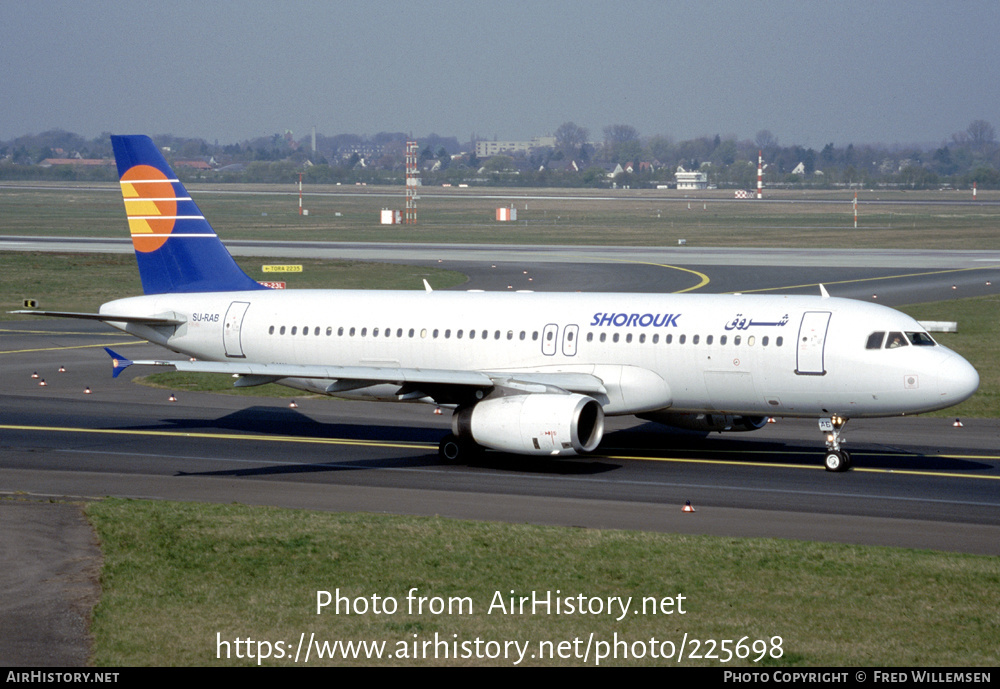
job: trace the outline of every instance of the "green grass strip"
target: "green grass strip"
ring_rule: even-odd
[[[661,654],[687,637],[702,641],[698,654],[710,652],[708,640],[765,641],[764,666],[996,666],[1000,659],[1000,558],[877,547],[501,524],[435,518],[323,513],[238,505],[209,505],[110,499],[88,505],[87,512],[98,533],[105,559],[101,580],[103,592],[93,620],[96,665],[254,665],[257,659],[247,658],[245,640],[284,642],[283,652],[293,655],[301,634],[325,641],[382,641],[395,658],[379,660],[311,659],[310,665],[512,665],[513,658],[400,658],[400,651],[438,638],[450,643],[518,640],[537,656],[540,642],[575,642],[579,655],[591,639],[590,658],[524,658],[523,665],[594,665],[597,641],[626,640],[633,655],[642,641],[646,656],[604,660],[603,665],[678,664],[648,655],[652,639]],[[511,590],[515,597],[546,594],[590,601],[632,596],[629,614],[546,614],[542,609],[509,611]],[[337,592],[353,601],[354,612],[317,611],[317,591]],[[674,600],[674,615],[641,610],[642,599]],[[412,589],[427,599],[422,615],[409,612],[406,595]],[[390,598],[398,605],[395,613],[375,614],[376,595],[385,609]],[[229,641],[229,658],[217,658],[218,640]],[[681,664],[721,664],[719,660],[685,658]],[[266,659],[265,665],[292,665],[288,657]],[[444,607],[438,615],[428,611],[434,598]],[[756,652],[749,659],[734,659],[726,666],[749,665]],[[509,610],[488,609],[502,598]],[[244,658],[236,658],[238,637]],[[675,611],[679,594],[684,614]]]

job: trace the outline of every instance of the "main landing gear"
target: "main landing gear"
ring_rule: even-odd
[[[824,460],[824,464],[827,471],[840,472],[846,471],[850,468],[851,460],[850,455],[839,446],[847,440],[840,437],[841,430],[848,420],[838,416],[819,418],[820,431],[826,433],[826,440],[827,450]]]
[[[472,440],[461,438],[449,432],[439,443],[439,458],[446,463],[468,462],[482,451],[482,448]]]

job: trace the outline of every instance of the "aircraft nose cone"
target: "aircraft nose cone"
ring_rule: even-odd
[[[957,404],[972,396],[978,388],[980,380],[979,375],[975,368],[963,358],[953,354],[944,361],[938,370],[940,391],[943,399],[949,405]]]

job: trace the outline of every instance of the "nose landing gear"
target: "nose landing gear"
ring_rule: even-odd
[[[835,415],[830,417],[819,418],[819,429],[826,434],[827,451],[824,460],[824,465],[827,471],[839,472],[846,471],[850,468],[851,461],[850,456],[847,452],[841,449],[841,444],[847,440],[840,437],[841,430],[848,420]]]

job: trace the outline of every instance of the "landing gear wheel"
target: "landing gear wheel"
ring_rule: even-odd
[[[447,463],[452,463],[465,462],[476,456],[481,448],[477,444],[472,441],[463,439],[450,433],[439,442],[439,456],[441,460]]]
[[[827,471],[836,472],[840,472],[847,471],[850,465],[850,457],[845,451],[828,451],[825,456],[824,464]]]
[[[448,434],[439,442],[439,457],[444,461],[448,463],[453,463],[458,461],[462,455],[462,445],[458,438],[452,434]]]

